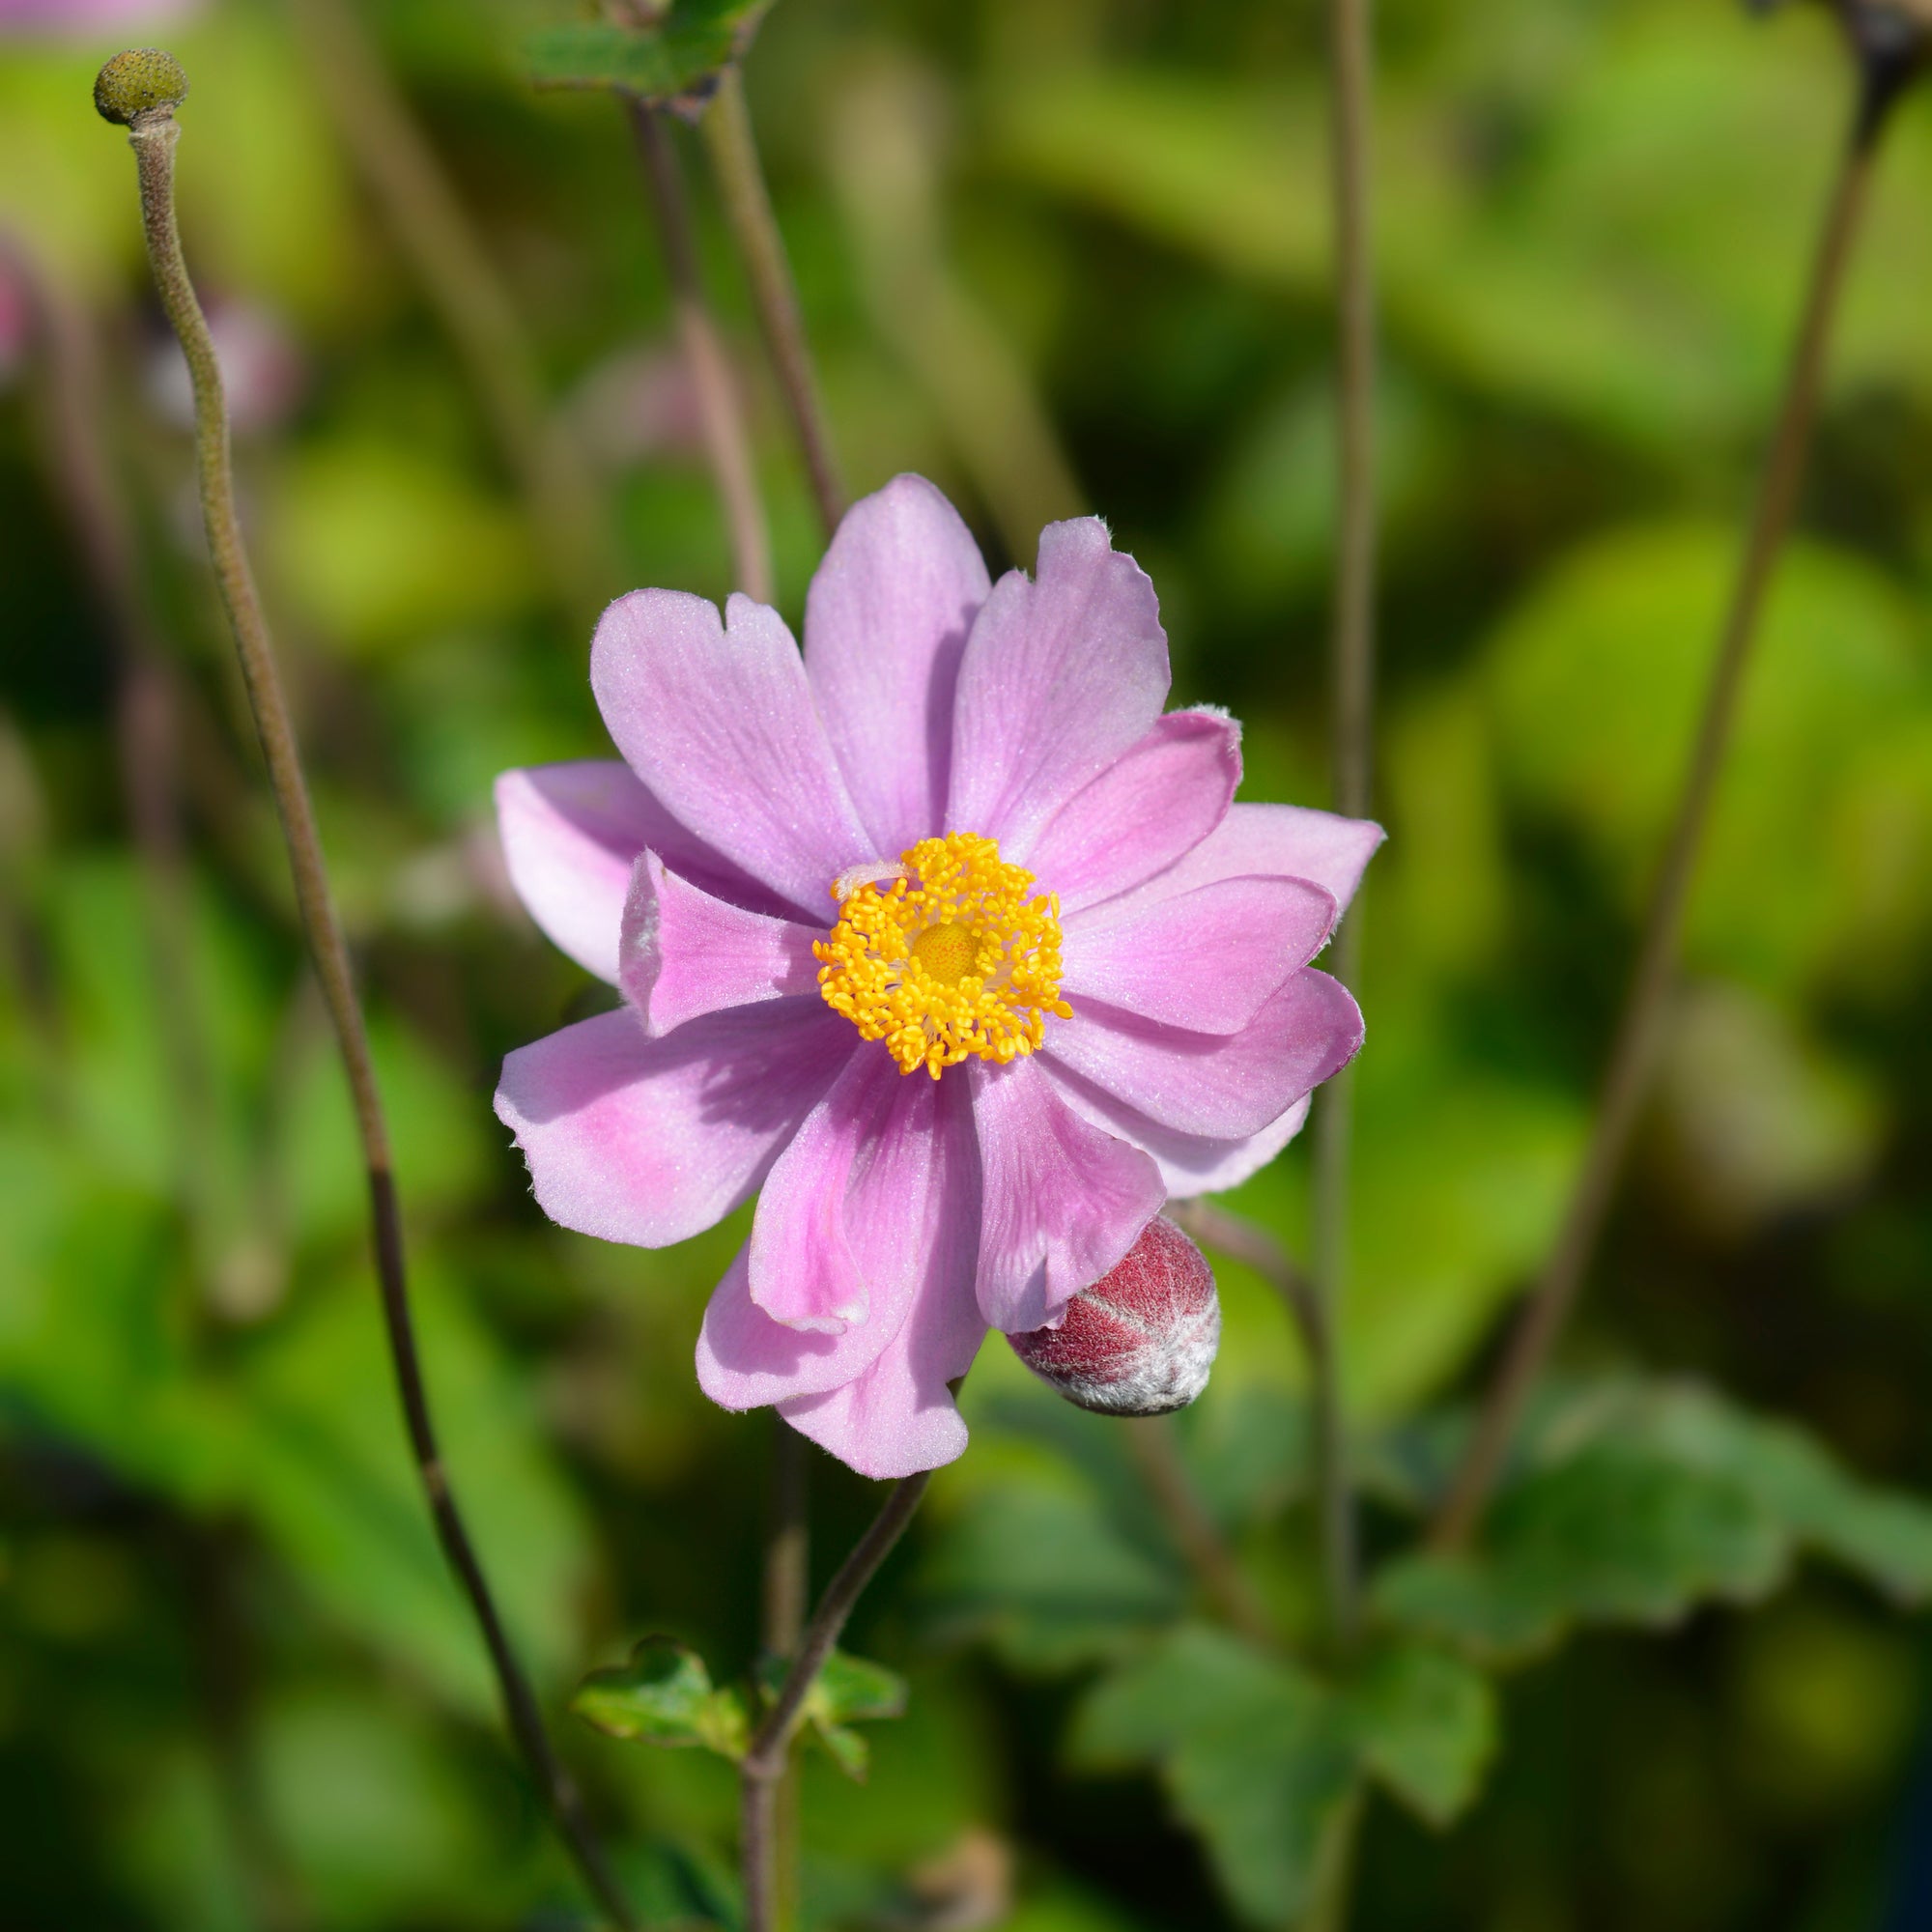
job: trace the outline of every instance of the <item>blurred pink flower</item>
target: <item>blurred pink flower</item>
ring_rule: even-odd
[[[273,428],[287,419],[301,398],[309,377],[304,356],[289,330],[273,312],[256,304],[216,300],[209,304],[208,317],[232,424],[242,434]],[[156,341],[147,361],[146,387],[151,404],[163,418],[187,431],[194,426],[193,391],[186,361],[172,334]]]
[[[31,297],[22,267],[6,249],[4,237],[0,237],[0,390],[6,387],[26,357],[34,325]]]
[[[203,0],[0,0],[0,34],[28,33],[39,36],[83,38],[125,29],[167,26],[180,22],[202,11]]]
[[[591,686],[623,760],[506,772],[497,798],[510,876],[536,921],[566,952],[623,990],[625,1005],[509,1055],[496,1102],[528,1160],[539,1204],[562,1225],[611,1240],[658,1247],[695,1236],[759,1192],[752,1235],[712,1299],[696,1350],[701,1386],[731,1409],[765,1405],[864,1474],[892,1478],[955,1459],[967,1436],[947,1385],[966,1371],[988,1328],[1037,1330],[1121,1261],[1165,1200],[1231,1186],[1274,1156],[1302,1122],[1309,1094],[1357,1050],[1362,1021],[1347,990],[1309,966],[1382,836],[1376,826],[1291,807],[1236,805],[1239,727],[1210,710],[1163,711],[1170,666],[1151,583],[1091,517],[1045,529],[1034,580],[1015,570],[992,586],[969,531],[931,484],[904,475],[848,512],[809,591],[803,659],[781,618],[763,606],[647,589],[611,605],[592,644]]]

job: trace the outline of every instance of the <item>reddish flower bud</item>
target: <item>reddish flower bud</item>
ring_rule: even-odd
[[[1200,1251],[1172,1222],[1157,1216],[1150,1222],[1128,1253],[1108,1274],[1070,1299],[1058,1325],[1008,1337],[1022,1362],[1076,1406],[1099,1412],[1131,1415],[1160,1414],[1187,1406],[1205,1389],[1219,1343],[1220,1314],[1213,1274]]]

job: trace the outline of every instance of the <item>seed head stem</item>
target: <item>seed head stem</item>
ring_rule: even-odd
[[[481,1630],[516,1745],[587,1886],[620,1927],[637,1923],[584,1812],[573,1782],[554,1754],[534,1693],[513,1650],[444,1469],[421,1371],[407,1287],[400,1217],[388,1136],[347,947],[332,897],[311,803],[268,629],[242,536],[233,482],[229,422],[215,350],[183,256],[175,210],[174,164],[179,129],[170,105],[134,116],[128,137],[137,160],[144,229],[157,293],[188,363],[193,385],[198,478],[207,539],[284,835],[288,861],[311,955],[347,1074],[369,1186],[373,1240],[383,1311],[406,1428],[439,1539]]]

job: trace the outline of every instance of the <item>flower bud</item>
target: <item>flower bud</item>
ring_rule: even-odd
[[[1076,1406],[1099,1412],[1127,1415],[1158,1415],[1189,1405],[1207,1385],[1220,1337],[1220,1313],[1213,1274],[1199,1249],[1170,1220],[1152,1218],[1126,1256],[1107,1275],[1073,1296],[1057,1324],[1008,1338],[1027,1367]]]
[[[151,116],[171,112],[187,97],[188,79],[178,59],[162,48],[135,48],[115,55],[99,71],[94,86],[94,103],[99,116],[116,125],[135,127]]]

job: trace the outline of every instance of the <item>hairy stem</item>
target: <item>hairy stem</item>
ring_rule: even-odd
[[[1776,563],[1794,518],[1815,417],[1830,334],[1866,197],[1880,120],[1863,104],[1831,193],[1780,404],[1696,737],[1661,869],[1649,904],[1634,970],[1611,1047],[1590,1142],[1550,1260],[1525,1305],[1483,1402],[1473,1433],[1431,1531],[1435,1548],[1456,1548],[1473,1531],[1500,1474],[1524,1407],[1578,1293],[1605,1224],[1656,1060],[1680,946],[1685,911],[1730,738],[1742,684]]]
[[[929,1482],[929,1472],[920,1472],[895,1483],[879,1514],[827,1587],[804,1634],[780,1693],[758,1727],[741,1764],[742,1852],[747,1932],[774,1932],[777,1793],[787,1764],[791,1739],[807,1695],[838,1640],[856,1603],[908,1525]]]
[[[1127,1447],[1175,1539],[1206,1591],[1232,1628],[1263,1649],[1276,1649],[1279,1640],[1270,1617],[1193,1484],[1179,1453],[1170,1416],[1156,1415],[1128,1420],[1125,1429]]]
[[[466,368],[498,448],[526,503],[562,604],[575,621],[594,613],[615,589],[617,573],[598,495],[576,445],[547,407],[535,350],[504,284],[436,154],[353,9],[353,0],[295,0],[297,17],[312,54],[317,83],[353,162]]]
[[[770,604],[774,593],[767,524],[757,486],[753,452],[736,377],[704,296],[687,191],[669,133],[656,109],[631,97],[625,103],[650,193],[670,285],[682,349],[699,408],[707,451],[725,517],[737,586],[755,601]]]
[[[741,257],[765,343],[790,417],[820,520],[828,537],[837,529],[845,502],[787,252],[774,213],[760,161],[741,72],[735,65],[725,68],[700,126],[732,237]]]
[[[200,496],[208,543],[284,835],[291,873],[313,964],[340,1048],[366,1171],[382,1306],[407,1433],[440,1545],[483,1634],[515,1743],[588,1886],[613,1919],[626,1929],[637,1923],[569,1777],[553,1749],[536,1699],[512,1648],[441,1462],[421,1370],[407,1287],[400,1217],[389,1141],[344,935],[336,913],[311,803],[268,629],[244,548],[235,500],[228,416],[215,351],[183,256],[174,205],[174,155],[180,132],[170,110],[138,117],[128,134],[138,164],[143,223],[157,293],[188,362],[193,386]]]
[[[1377,353],[1370,201],[1373,60],[1369,0],[1331,0],[1332,184],[1337,292],[1337,571],[1332,640],[1332,760],[1335,808],[1348,816],[1364,817],[1370,811],[1377,564],[1374,431]],[[1322,1349],[1315,1368],[1311,1421],[1330,1634],[1339,1649],[1352,1647],[1359,1628],[1359,1556],[1347,1446],[1336,1334],[1346,1284],[1353,1082],[1347,1068],[1328,1084],[1317,1105],[1313,1218],[1313,1269],[1316,1294],[1322,1306]],[[1359,904],[1338,936],[1331,968],[1346,985],[1359,983],[1362,914]]]

